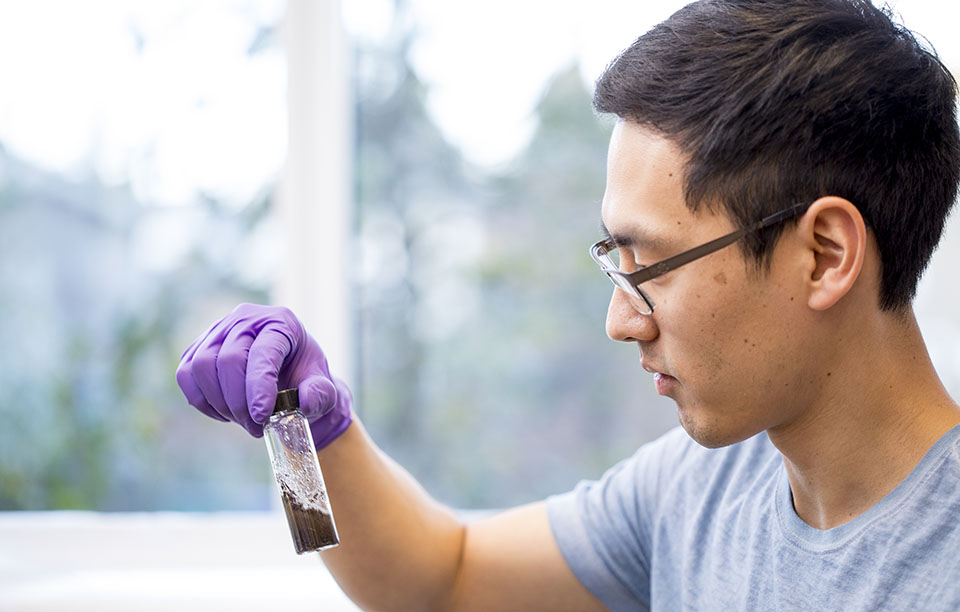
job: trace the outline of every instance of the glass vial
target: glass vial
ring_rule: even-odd
[[[274,474],[279,487],[283,505],[297,554],[327,549],[339,545],[339,540],[308,422],[299,409],[298,389],[288,389],[279,392],[273,414],[264,425],[263,431]]]

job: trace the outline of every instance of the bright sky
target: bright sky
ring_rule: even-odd
[[[243,203],[277,171],[285,152],[285,76],[282,50],[246,57],[244,52],[254,36],[249,15],[278,20],[284,6],[280,0],[190,2],[186,0],[127,2],[123,0],[94,0],[87,2],[35,0],[0,4],[0,142],[13,153],[43,167],[70,175],[95,169],[108,183],[130,182],[136,194],[148,203],[173,205],[189,203],[200,189],[226,200]]]
[[[284,0],[139,0],[35,0],[0,4],[0,144],[14,154],[52,171],[73,175],[96,171],[107,183],[129,183],[141,201],[173,208],[193,202],[200,191],[237,205],[245,204],[280,170],[286,150],[285,71],[281,47],[250,56],[245,53],[255,36],[251,22],[278,23],[284,10]],[[532,129],[531,113],[548,77],[573,60],[580,62],[586,84],[593,81],[607,62],[638,35],[682,6],[682,0],[488,0],[473,3],[438,0],[409,0],[421,36],[412,54],[415,66],[430,88],[429,106],[448,138],[476,163],[497,165],[521,150]],[[907,26],[928,37],[948,65],[960,71],[960,37],[956,36],[957,6],[940,0],[899,0],[892,3]],[[960,260],[960,240],[946,240],[920,290],[918,312],[955,303],[952,262]],[[385,36],[392,19],[392,0],[343,0],[344,21],[352,35],[374,38]],[[942,364],[952,361],[960,374],[960,329],[948,315],[930,341]],[[172,265],[176,231],[162,228],[148,231],[143,250],[157,268]]]

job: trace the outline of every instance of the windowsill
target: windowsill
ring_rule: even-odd
[[[359,610],[342,593],[315,553],[296,556],[283,513],[201,513],[0,512],[0,609],[23,611],[93,611],[104,612],[137,610],[258,611],[294,606],[335,612]]]

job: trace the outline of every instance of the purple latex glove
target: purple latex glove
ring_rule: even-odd
[[[177,383],[191,405],[211,418],[239,423],[253,436],[262,437],[262,425],[272,413],[278,390],[296,387],[299,393],[300,409],[309,422],[314,442],[318,449],[325,447],[347,429],[351,422],[352,395],[346,384],[330,375],[327,360],[318,344],[288,308],[249,304],[242,304],[217,322],[189,346],[182,356],[176,374]]]

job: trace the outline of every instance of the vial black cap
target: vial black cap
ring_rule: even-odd
[[[299,409],[299,403],[298,390],[294,388],[283,390],[278,393],[275,405],[274,412],[275,413]]]

